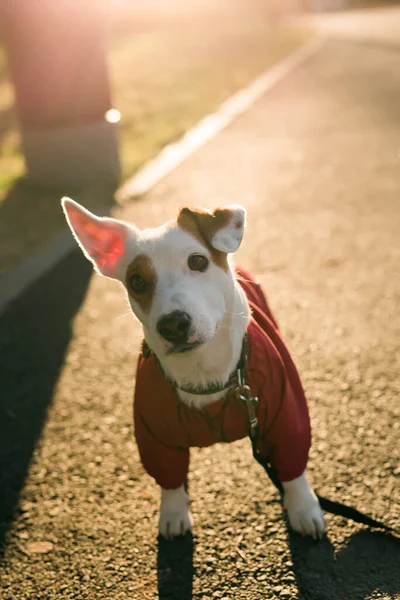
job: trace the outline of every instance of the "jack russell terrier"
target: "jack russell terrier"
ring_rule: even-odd
[[[182,208],[177,219],[154,229],[140,230],[128,223],[110,218],[99,218],[72,200],[64,197],[62,204],[69,225],[81,249],[99,273],[120,281],[126,288],[130,305],[143,327],[145,341],[138,363],[134,408],[135,435],[143,467],[161,487],[159,530],[162,536],[171,538],[191,530],[192,520],[185,484],[188,472],[190,447],[204,447],[219,442],[231,442],[248,436],[249,422],[246,404],[238,392],[237,368],[241,363],[251,399],[257,402],[258,431],[256,445],[258,453],[272,465],[283,487],[283,501],[291,527],[301,534],[321,539],[325,527],[323,514],[317,498],[307,482],[306,468],[311,441],[310,424],[306,400],[298,374],[261,289],[247,272],[233,266],[230,255],[239,248],[244,232],[246,213],[244,208],[236,205],[214,210]]]

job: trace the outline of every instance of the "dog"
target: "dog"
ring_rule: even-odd
[[[248,405],[238,393],[237,370],[241,364],[250,401],[258,402],[256,408],[259,427],[256,445],[259,452],[273,464],[284,491],[283,503],[292,530],[317,539],[323,536],[325,526],[323,513],[316,496],[307,481],[306,468],[311,441],[310,426],[307,404],[298,374],[262,290],[249,273],[233,265],[231,255],[240,247],[246,222],[246,211],[242,206],[234,205],[212,210],[182,207],[176,220],[153,229],[140,230],[131,224],[110,218],[99,218],[69,198],[63,198],[62,203],[67,221],[79,246],[98,272],[121,282],[126,288],[131,309],[143,326],[144,345],[138,361],[134,408],[135,435],[143,467],[161,487],[159,533],[168,538],[184,534],[192,528],[189,498],[185,487],[189,464],[189,448],[208,446],[217,442],[231,442],[249,435]]]

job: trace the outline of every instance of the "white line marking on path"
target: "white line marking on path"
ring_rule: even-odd
[[[145,194],[156,184],[170,173],[188,157],[207,142],[213,138],[225,128],[236,118],[242,114],[264,94],[272,88],[302,62],[318,50],[323,42],[322,38],[318,37],[301,47],[282,62],[276,66],[268,69],[253,81],[250,85],[236,93],[220,105],[219,109],[214,113],[205,117],[178,141],[165,147],[154,159],[150,161],[132,177],[121,186],[116,195],[116,199],[119,204],[123,204],[135,197]]]

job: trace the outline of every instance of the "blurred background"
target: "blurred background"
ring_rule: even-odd
[[[164,147],[178,138],[203,116],[213,111],[220,103],[263,71],[289,54],[312,35],[311,24],[294,20],[295,15],[377,4],[367,0],[194,0],[188,3],[183,0],[62,0],[43,0],[33,3],[18,0],[2,4],[0,10],[0,275],[53,237],[63,224],[58,204],[60,195],[72,193],[92,208],[109,206],[114,202],[113,190],[117,183],[129,177]]]

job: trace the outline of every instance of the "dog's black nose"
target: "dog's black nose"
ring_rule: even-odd
[[[160,318],[157,324],[157,330],[159,334],[169,342],[178,343],[183,343],[187,341],[191,324],[191,319],[189,315],[182,311],[176,310]]]

